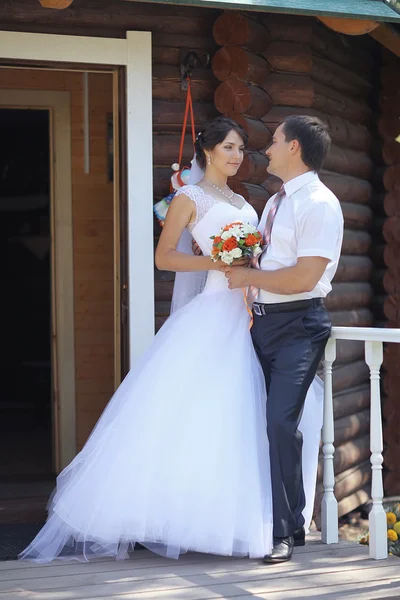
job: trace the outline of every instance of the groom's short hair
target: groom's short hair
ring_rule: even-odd
[[[328,128],[323,121],[316,117],[299,115],[294,115],[286,118],[281,123],[286,142],[298,140],[301,150],[301,158],[305,165],[314,171],[318,173],[322,167],[330,147],[331,140]]]

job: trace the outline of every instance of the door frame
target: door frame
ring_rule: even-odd
[[[153,236],[153,195],[152,130],[152,91],[151,32],[126,31],[126,39],[104,38],[51,34],[0,31],[0,60],[3,64],[11,66],[51,68],[57,70],[70,69],[85,70],[85,66],[109,67],[117,69],[124,68],[126,75],[126,128],[124,132],[127,152],[127,230],[129,342],[129,363],[131,368],[150,344],[154,335],[154,259]],[[60,453],[59,468],[68,463],[69,451]],[[75,396],[70,395],[65,401],[75,406]],[[59,448],[63,448],[64,441],[60,439]],[[69,429],[66,439],[72,434]],[[65,367],[60,364],[60,371]]]
[[[70,92],[60,91],[47,91],[23,89],[1,89],[0,94],[0,109],[16,109],[49,110],[50,178],[51,296],[51,367],[52,379],[53,465],[57,471],[74,457],[76,449],[75,403],[69,399],[75,398],[75,363],[74,340],[72,217],[71,144]]]

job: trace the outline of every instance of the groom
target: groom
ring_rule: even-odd
[[[331,281],[337,269],[343,236],[343,216],[338,199],[317,177],[330,147],[329,133],[324,123],[315,117],[303,116],[290,116],[278,126],[266,155],[269,160],[268,172],[280,178],[283,184],[279,192],[268,200],[258,228],[264,233],[265,249],[254,269],[242,267],[222,267],[231,289],[249,287],[249,299],[253,301],[254,324],[251,331],[254,344],[265,376],[267,392],[267,433],[269,437],[273,504],[273,527],[274,543],[272,553],[264,557],[265,563],[276,563],[291,560],[294,545],[304,545],[304,519],[302,514],[305,504],[302,476],[302,435],[298,428],[307,392],[313,380],[331,330],[331,323],[322,299],[331,291]]]

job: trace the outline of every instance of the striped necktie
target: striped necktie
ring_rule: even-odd
[[[284,185],[283,184],[273,199],[266,221],[263,237],[264,244],[262,253],[265,252],[270,244],[273,224],[279,207],[283,198],[285,195]],[[247,294],[247,304],[249,309],[258,296],[259,290],[256,286],[249,286]],[[262,254],[259,254],[258,256],[251,259],[250,263],[253,268],[261,269],[259,261]]]

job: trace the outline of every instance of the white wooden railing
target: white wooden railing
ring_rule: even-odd
[[[372,499],[372,507],[369,517],[369,548],[370,558],[381,559],[387,558],[387,534],[386,515],[382,505],[383,493],[382,468],[383,458],[383,445],[380,382],[380,368],[383,361],[383,342],[400,343],[400,329],[368,328],[334,327],[325,351],[324,370],[324,417],[322,435],[324,462],[323,484],[324,490],[321,515],[322,541],[327,544],[338,543],[338,507],[334,492],[335,479],[333,462],[334,456],[334,425],[332,379],[332,366],[336,358],[336,340],[355,340],[364,341],[365,349],[365,360],[370,370],[371,401],[370,408],[370,441],[372,477],[371,495]]]

